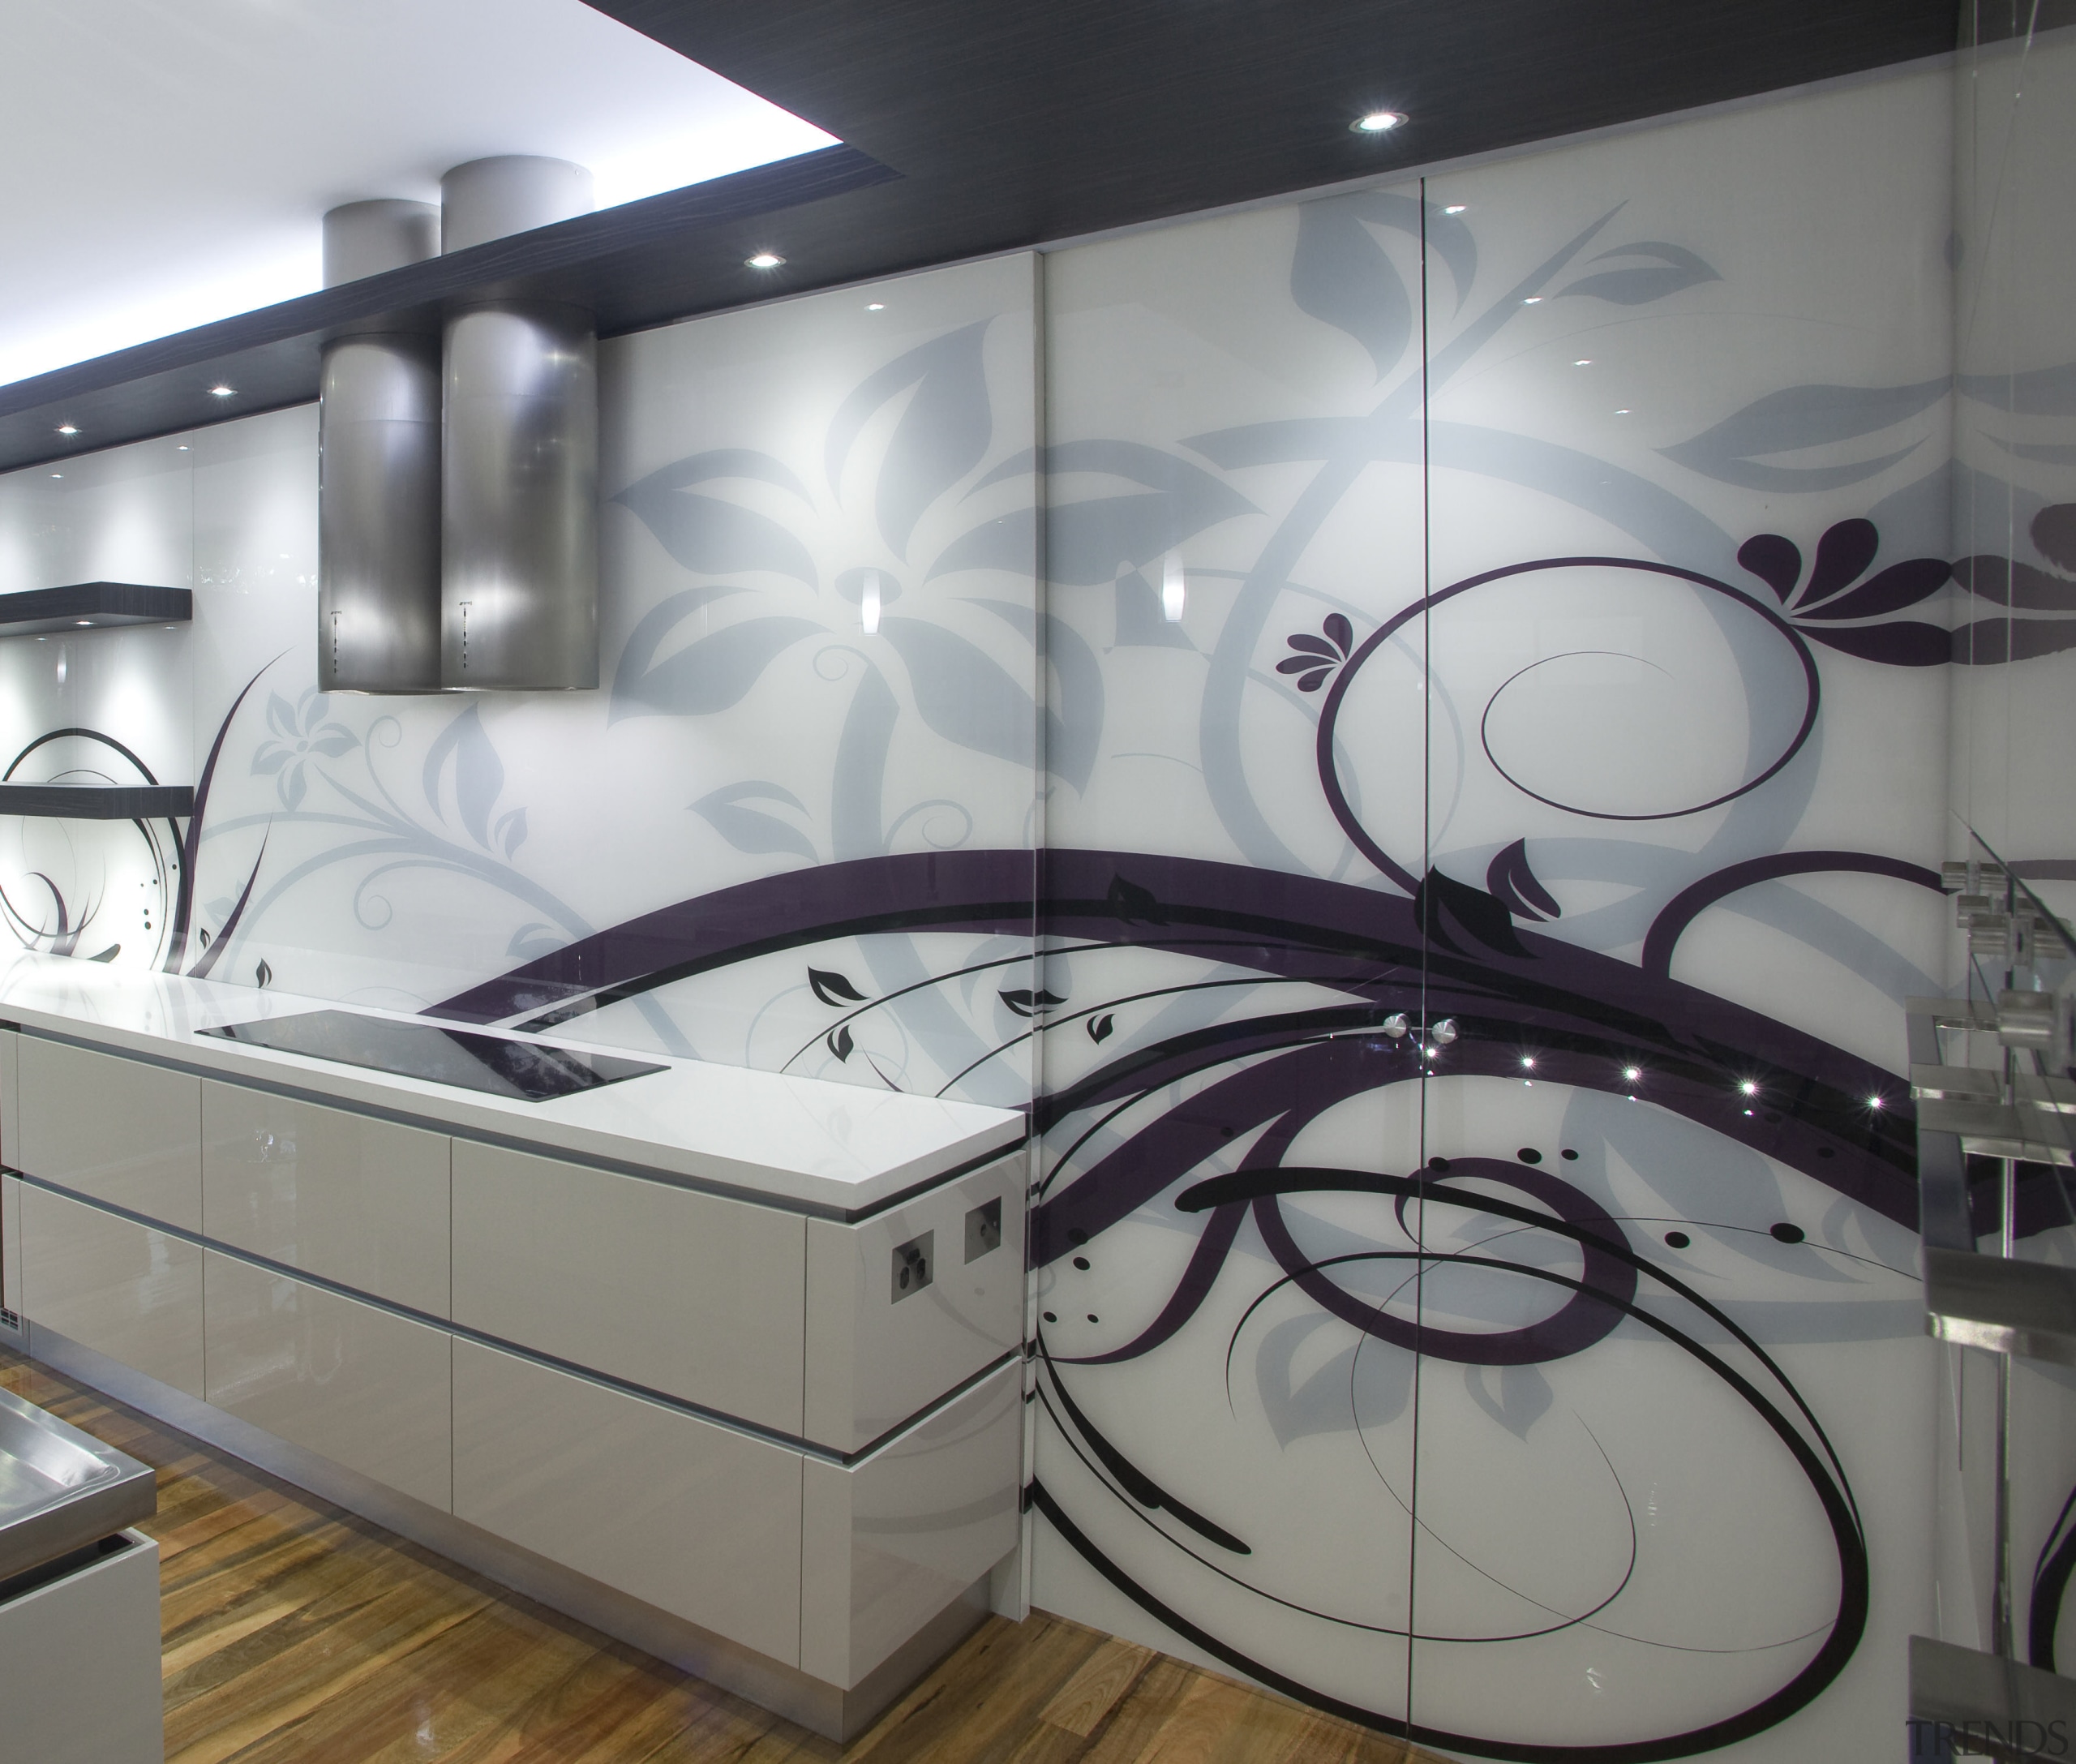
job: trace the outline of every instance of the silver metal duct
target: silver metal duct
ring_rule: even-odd
[[[318,676],[320,689],[389,692],[434,691],[440,686],[440,383],[437,340],[424,336],[370,334],[335,338],[324,351],[320,410],[320,602]],[[324,217],[324,261],[328,287],[435,255],[439,213],[428,204],[378,200],[346,204]]]
[[[440,681],[448,689],[584,689],[598,686],[597,534],[598,428],[594,336],[589,313],[546,302],[487,303],[449,316],[444,335]],[[590,174],[560,161],[513,157],[458,166],[443,180],[443,242],[448,251],[590,210]]]
[[[323,284],[327,289],[440,255],[441,211],[434,204],[380,198],[345,204],[327,212],[323,224]]]
[[[589,170],[569,162],[534,156],[508,155],[472,161],[450,170],[441,179],[440,251],[448,253],[591,212],[594,207],[594,180]]]

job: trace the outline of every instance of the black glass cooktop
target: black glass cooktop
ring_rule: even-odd
[[[401,1021],[343,1011],[327,1010],[206,1029],[198,1032],[251,1045],[530,1101],[561,1097],[667,1069],[653,1062],[451,1028],[428,1023]]]

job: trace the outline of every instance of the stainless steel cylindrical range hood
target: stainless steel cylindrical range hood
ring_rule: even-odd
[[[427,691],[439,688],[440,533],[440,383],[438,342],[430,337],[375,333],[334,338],[323,351],[320,413],[320,601],[318,676],[320,690]],[[377,200],[347,204],[328,212],[324,223],[324,279],[328,288],[437,255],[440,215],[430,204]]]
[[[598,423],[594,324],[588,312],[546,302],[491,301],[449,315],[444,333],[440,682],[449,690],[590,689],[598,686],[597,582]],[[472,161],[443,178],[443,248],[449,252],[591,210],[590,174],[563,161],[515,156]]]

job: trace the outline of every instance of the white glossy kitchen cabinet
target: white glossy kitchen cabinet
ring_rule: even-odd
[[[134,1529],[121,1534],[123,1547],[0,1604],[0,1764],[165,1764],[159,1544]]]
[[[0,1028],[0,1165],[10,1169],[19,1169],[16,1121],[19,1103],[19,1050],[20,1037],[18,1031]]]
[[[809,1220],[804,1437],[847,1454],[863,1449],[1022,1343],[1025,1295],[1023,1187],[1027,1160],[1021,1152],[853,1226],[817,1218]]]
[[[206,1401],[239,1418],[444,1511],[452,1500],[451,1337],[443,1331],[211,1251],[204,1263]]]
[[[187,1240],[24,1183],[20,1195],[23,1285],[25,1313],[33,1322],[194,1397],[204,1397],[203,1250]]]
[[[1023,1372],[1021,1361],[1009,1364],[886,1445],[849,1467],[811,1457],[804,1461],[800,1667],[813,1676],[849,1689],[1015,1548],[1019,1536]]]
[[[88,1197],[198,1234],[202,1227],[199,1078],[148,1062],[95,1052],[32,1034],[19,1037],[17,1120],[12,1153],[18,1169]]]
[[[799,1663],[801,1457],[795,1452],[458,1337],[454,1343],[454,1513],[458,1518],[790,1666]]]
[[[800,1432],[804,1339],[804,1221],[800,1215],[458,1139],[453,1143],[453,1315],[456,1324],[695,1405],[792,1436]]]
[[[449,1139],[442,1134],[213,1080],[202,1084],[203,1234],[210,1239],[431,1315],[445,1316],[449,1300]]]
[[[19,1316],[24,1313],[20,1214],[21,1184],[18,1178],[0,1174],[0,1308]],[[11,1330],[0,1320],[0,1338],[19,1346],[19,1331]]]

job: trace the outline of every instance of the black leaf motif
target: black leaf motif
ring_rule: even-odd
[[[1323,630],[1326,637],[1345,659],[1353,650],[1353,629],[1349,620],[1345,615],[1336,612],[1329,615],[1323,622]]]
[[[1991,665],[2010,660],[2028,659],[2076,648],[2076,620],[1993,618],[1962,626],[1950,633],[1950,659],[1964,665]],[[1848,634],[1825,633],[1826,640]],[[1875,628],[1886,632],[1896,626]]]
[[[2076,504],[2062,503],[2045,506],[2033,517],[2029,531],[2037,551],[2059,569],[2076,576]]]
[[[1148,891],[1116,876],[1107,893],[1107,903],[1123,922],[1164,925],[1168,920],[1156,896]]]
[[[270,984],[272,978],[272,971],[264,958],[256,964],[255,972],[255,982],[258,987],[264,989]]]
[[[2021,609],[2046,611],[2076,611],[2076,583],[2027,564],[1991,554],[1961,558],[1953,566],[1953,574],[1962,585],[1984,599]]]
[[[855,1041],[848,1025],[839,1025],[826,1038],[826,1043],[830,1051],[839,1062],[847,1062],[855,1048]]]
[[[1488,869],[1486,880],[1490,893],[1514,914],[1529,920],[1554,919],[1561,916],[1561,907],[1532,871],[1527,859],[1524,840],[1517,840],[1496,855]]]
[[[1737,554],[1740,565],[1766,582],[1783,604],[1790,599],[1800,577],[1803,560],[1799,548],[1783,535],[1769,533],[1756,535],[1748,540]]]
[[[998,995],[1009,1009],[1018,1015],[1027,1017],[1033,1016],[1040,1011],[1066,1002],[1066,998],[1041,989],[1035,991],[1019,989],[1002,991]]]
[[[1294,650],[1323,657],[1337,656],[1344,653],[1323,637],[1316,637],[1308,633],[1296,633],[1286,639],[1289,646]]]
[[[1099,1044],[1109,1038],[1114,1028],[1113,1013],[1106,1012],[1090,1020],[1087,1025],[1087,1032],[1092,1041]]]
[[[1825,530],[1820,541],[1808,586],[1797,602],[1799,613],[1842,590],[1867,569],[1878,549],[1879,536],[1874,524],[1862,517],[1838,522]]]
[[[1797,616],[1821,620],[1847,620],[1882,616],[1924,600],[1939,590],[1952,573],[1944,559],[1924,558],[1903,560],[1883,570],[1856,587],[1817,607],[1798,607]]]
[[[1413,904],[1415,919],[1429,942],[1460,954],[1469,954],[1452,934],[1460,933],[1489,951],[1525,959],[1531,954],[1520,941],[1506,906],[1491,895],[1430,868],[1415,894]]]
[[[1960,633],[1949,633],[1945,628],[1919,621],[1898,620],[1877,625],[1837,628],[1804,628],[1807,636],[1836,650],[1894,666],[1925,667],[1942,665],[1950,659],[1962,659],[1957,646]],[[2076,624],[2070,625],[2070,644],[2076,644]],[[2002,659],[1999,657],[1979,656],[1977,659]],[[2001,631],[2003,621],[1994,621]]]
[[[1307,692],[1319,691],[1328,676],[1327,672],[1320,672],[1306,674],[1298,681],[1299,690]]]
[[[1276,670],[1279,673],[1288,674],[1310,672],[1319,666],[1319,658],[1315,655],[1301,655],[1285,659],[1278,663]]]
[[[837,971],[817,969],[811,967],[807,970],[810,987],[821,1002],[833,1007],[848,1002],[864,1002],[866,998],[844,975]]]

